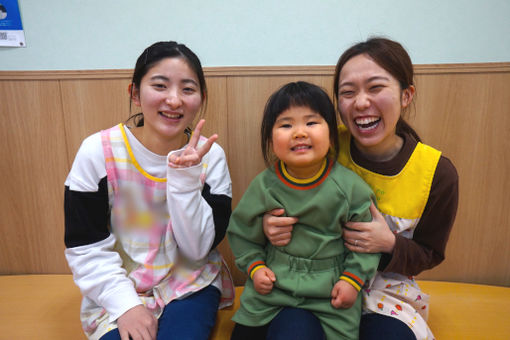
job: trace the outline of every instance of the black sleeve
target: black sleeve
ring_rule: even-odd
[[[206,201],[212,209],[213,213],[213,218],[215,226],[215,237],[211,249],[214,249],[224,238],[229,221],[232,210],[231,209],[231,204],[232,198],[226,195],[217,195],[211,194],[209,185],[205,183],[203,188],[202,195]]]
[[[97,192],[82,192],[70,190],[68,186],[65,187],[64,209],[65,213],[65,244],[67,248],[71,248],[96,243],[109,237],[110,233],[108,226],[110,217],[108,197],[107,178],[105,177],[99,181]]]

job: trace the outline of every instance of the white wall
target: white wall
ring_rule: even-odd
[[[0,70],[56,70],[132,68],[137,57],[147,45],[160,40],[174,40],[185,43],[198,54],[204,66],[332,65],[346,47],[371,35],[383,35],[399,41],[407,48],[415,64],[490,62],[510,62],[510,0],[357,0],[258,0],[254,1],[212,0],[189,0],[185,1],[167,0],[19,0],[27,44],[26,48],[0,48]]]

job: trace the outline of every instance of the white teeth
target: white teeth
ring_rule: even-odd
[[[295,151],[300,150],[307,149],[311,148],[311,146],[301,145],[299,146],[298,146],[291,148]]]
[[[160,112],[162,115],[168,118],[173,119],[177,119],[183,116],[180,114],[169,114],[162,112]]]
[[[363,118],[359,118],[355,120],[355,123],[359,125],[364,125],[372,123],[377,121],[381,118],[371,117],[367,117]]]
[[[378,125],[381,120],[381,118],[373,117],[361,117],[363,118],[359,118],[355,119],[355,122],[359,130],[366,131],[371,130],[377,128]]]

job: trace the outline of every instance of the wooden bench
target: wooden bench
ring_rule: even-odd
[[[0,276],[0,339],[85,339],[79,320],[79,310],[81,295],[74,283],[71,275],[18,275],[14,276]],[[510,339],[510,288],[504,287],[433,281],[420,281],[419,283],[423,290],[431,295],[431,304],[429,322],[437,340],[474,339],[506,340]],[[239,297],[243,287],[236,288],[237,298],[234,306],[220,311],[218,315],[218,320],[210,340],[229,339],[233,324],[230,319],[239,304]]]

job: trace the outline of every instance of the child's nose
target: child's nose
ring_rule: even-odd
[[[293,137],[297,139],[298,138],[303,138],[307,136],[307,135],[303,128],[299,128],[298,126],[294,132]]]

